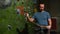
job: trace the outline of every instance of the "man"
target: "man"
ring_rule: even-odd
[[[39,6],[41,7],[39,7],[40,8],[40,11],[36,12],[33,16],[32,18],[30,18],[28,13],[26,13],[27,14],[27,17],[30,22],[33,22],[35,20],[37,21],[37,24],[39,24],[40,25],[40,28],[43,28],[43,30],[46,30],[46,31],[44,31],[45,32],[45,34],[50,34],[50,33],[47,33],[47,31],[49,32],[50,29],[51,29],[51,24],[53,23],[51,22],[51,17],[50,17],[50,14],[43,9],[45,8],[44,4],[40,4]],[[47,29],[47,30],[46,29]]]

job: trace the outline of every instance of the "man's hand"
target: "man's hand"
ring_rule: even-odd
[[[30,16],[29,15],[26,11],[25,15],[26,14],[27,19],[31,22],[35,21],[33,20],[35,19]]]
[[[51,28],[50,24],[49,26],[39,26],[43,28],[51,29]]]
[[[27,13],[25,13],[27,18],[28,16],[29,18],[29,14]]]
[[[51,26],[46,26],[47,29],[51,29]]]

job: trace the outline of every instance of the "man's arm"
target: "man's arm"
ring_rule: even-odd
[[[48,26],[50,27],[46,27],[50,29],[51,29],[52,23],[51,18],[49,18],[48,21],[49,25]]]
[[[30,22],[33,22],[35,20],[33,19],[35,18],[27,17]]]
[[[27,12],[26,15],[29,21],[32,22],[34,21],[34,18],[29,17],[29,14]]]
[[[51,22],[51,17],[49,13],[47,13],[47,18],[49,26],[48,24],[47,28],[50,29],[51,29],[52,21]]]

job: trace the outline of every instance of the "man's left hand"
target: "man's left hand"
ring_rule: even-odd
[[[51,29],[51,28],[50,24],[49,26],[39,26],[43,28]]]
[[[45,27],[48,29],[51,29],[51,26],[50,25]]]

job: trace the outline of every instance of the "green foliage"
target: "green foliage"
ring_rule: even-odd
[[[12,3],[10,7],[7,7],[6,9],[0,9],[0,34],[17,34],[17,32],[16,32],[16,28],[19,28],[20,31],[22,31],[25,28],[25,23],[27,23],[27,21],[25,20],[25,17],[23,15],[18,15],[16,14],[16,6],[22,6],[23,5],[26,8],[26,11],[28,11],[30,13],[31,16],[34,13],[32,12],[33,11],[33,7],[32,7],[33,6],[33,2],[31,0],[29,0],[28,4],[26,1],[24,0],[24,4],[22,4],[22,0],[18,2],[16,2],[16,5],[14,5],[14,0],[12,0]],[[33,30],[32,27],[33,27],[33,24],[28,22],[28,32],[29,32],[29,34],[33,34],[34,31]],[[8,25],[10,24],[12,26],[12,29],[10,31],[8,30]],[[30,9],[27,8],[30,7]],[[32,14],[31,13],[32,13]]]

